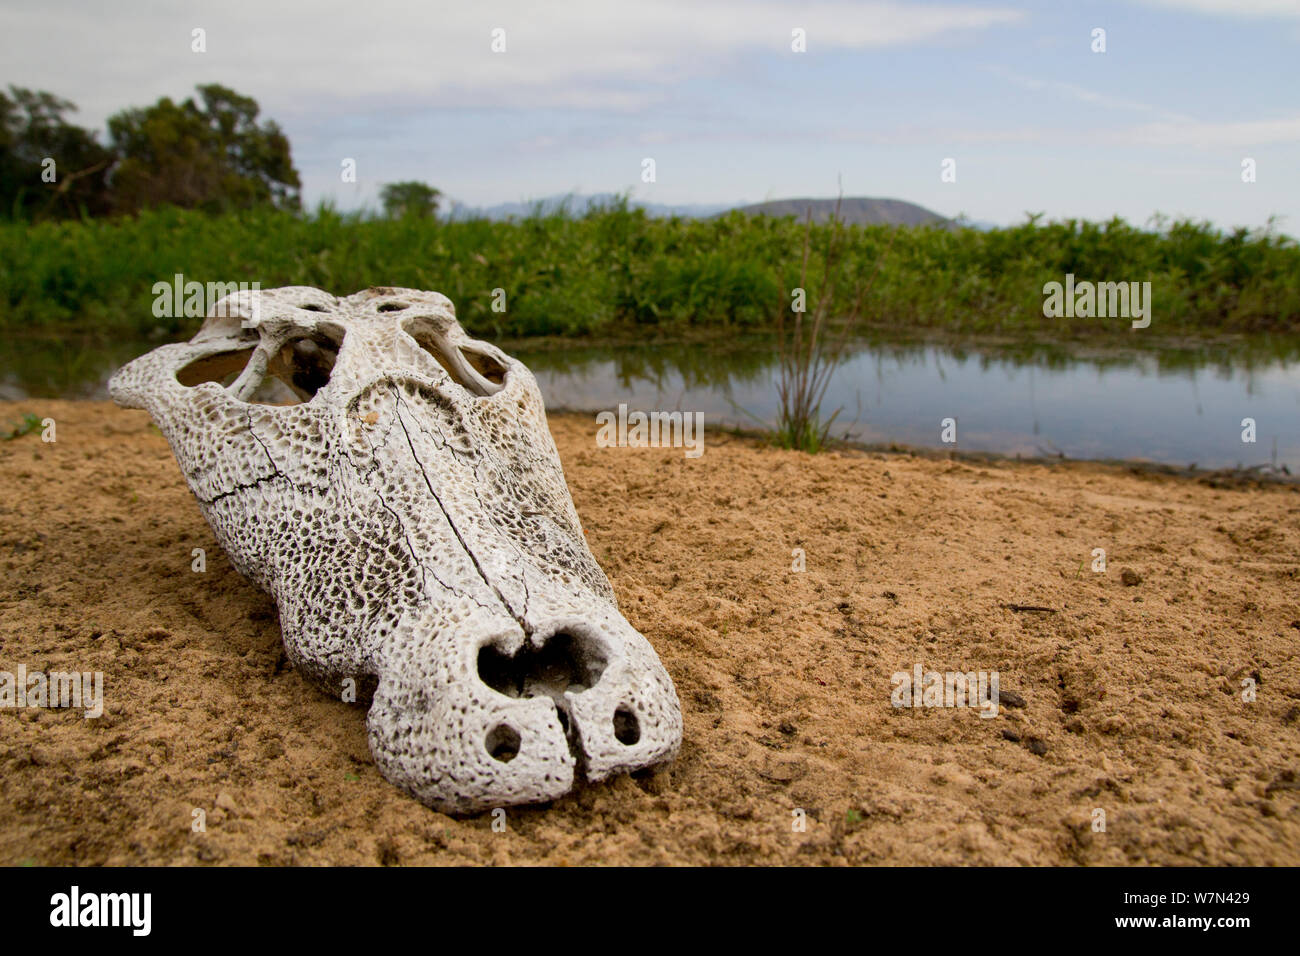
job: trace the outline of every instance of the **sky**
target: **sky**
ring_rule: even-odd
[[[78,104],[73,120],[99,131],[117,109],[190,96],[198,83],[219,82],[253,98],[288,134],[308,205],[328,198],[344,209],[376,206],[381,184],[416,178],[473,207],[566,193],[623,192],[653,204],[713,204],[843,194],[905,199],[942,214],[1007,225],[1039,211],[1049,219],[1121,217],[1142,226],[1158,215],[1206,219],[1221,227],[1262,227],[1274,215],[1282,232],[1300,234],[1300,0],[1116,0],[1112,2],[848,2],[844,0],[589,0],[438,2],[434,0],[114,0],[0,0],[0,83],[49,90]],[[355,161],[356,182],[342,181],[347,160]],[[1242,182],[1245,161],[1253,160],[1254,182]],[[654,160],[654,182],[644,182],[645,159]]]

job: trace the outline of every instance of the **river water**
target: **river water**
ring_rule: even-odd
[[[932,345],[861,344],[853,349],[833,375],[822,408],[826,415],[839,410],[831,433],[869,443],[899,444],[1029,456],[1062,455],[1068,458],[1131,459],[1210,468],[1277,464],[1300,472],[1300,360],[1263,349],[1235,355],[1181,351],[1074,354],[1058,349],[961,349]],[[777,417],[779,371],[770,342],[723,350],[674,346],[515,353],[533,369],[550,407],[586,410],[654,409],[704,412],[706,423],[744,426],[771,425]],[[956,445],[942,443],[944,419],[955,419]]]
[[[1300,472],[1300,353],[1259,344],[1231,350],[1098,351],[1085,353],[1066,347],[956,347],[927,344],[905,345],[861,342],[854,345],[834,374],[822,407],[826,414],[839,410],[832,434],[862,441],[1030,456],[1063,455],[1068,458],[1131,459],[1210,468],[1276,464]],[[772,340],[750,339],[719,345],[652,344],[621,348],[512,346],[507,350],[533,369],[549,408],[589,411],[628,409],[702,411],[707,425],[770,426],[777,418],[779,369]],[[112,369],[158,343],[132,341],[89,349],[76,342],[19,341],[0,363],[0,397],[105,397],[104,384]],[[944,419],[956,420],[956,445],[941,442]],[[1252,419],[1255,442],[1243,441],[1244,419]]]

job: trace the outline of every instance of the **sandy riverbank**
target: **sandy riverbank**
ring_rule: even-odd
[[[164,441],[144,414],[90,401],[0,403],[0,426],[31,412],[57,419],[56,444],[31,434],[0,445],[0,669],[103,671],[106,715],[94,721],[69,711],[0,709],[0,864],[195,863],[931,863],[1300,864],[1300,487],[1214,487],[1191,479],[1089,464],[976,463],[858,452],[808,457],[713,432],[699,460],[672,449],[599,449],[590,416],[556,415],[550,420],[580,516],[628,618],[655,646],[677,686],[686,721],[683,753],[669,769],[586,788],[547,807],[511,810],[507,833],[493,833],[489,815],[456,820],[424,808],[380,778],[367,751],[363,709],[325,698],[283,662],[274,604],[235,573],[213,540]],[[971,709],[894,709],[892,673],[924,669],[998,671],[1004,704],[992,720]],[[207,548],[207,573],[190,572],[194,547]],[[1090,570],[1092,548],[1107,550],[1107,572]],[[207,833],[190,831],[194,807],[206,811]],[[791,572],[793,548],[805,549],[807,571]],[[807,811],[807,832],[791,832],[794,809]],[[1258,686],[1254,703],[1241,699],[1244,680]],[[1093,832],[1095,810],[1105,811],[1105,832]]]

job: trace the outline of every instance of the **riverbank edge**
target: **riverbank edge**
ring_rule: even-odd
[[[1293,474],[1287,466],[1258,465],[1238,468],[1205,469],[1136,459],[1093,459],[1058,456],[1024,456],[977,450],[941,449],[895,442],[868,442],[830,438],[821,454],[844,457],[869,456],[949,461],[970,465],[993,465],[1097,468],[1108,472],[1125,472],[1141,476],[1162,476],[1192,480],[1211,487],[1238,489],[1287,486],[1300,490],[1300,475]],[[0,400],[0,451],[16,449],[22,441],[40,441],[40,430],[10,435],[11,429],[21,425],[25,415],[43,416],[50,403],[82,405],[112,404],[110,400],[93,398],[30,398]],[[778,450],[770,428],[706,425],[704,429],[705,447],[720,436]],[[590,420],[593,440],[598,427],[594,416],[603,409],[587,409],[557,405],[546,408],[548,417]]]

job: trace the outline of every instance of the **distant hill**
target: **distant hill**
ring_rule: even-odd
[[[840,218],[843,223],[853,225],[888,224],[893,225],[939,225],[956,226],[950,220],[916,204],[900,200],[862,197],[845,197],[840,202]],[[836,200],[806,198],[771,201],[739,207],[739,211],[749,215],[765,215],[773,217],[794,216],[802,221],[811,209],[813,223],[828,222],[835,210]]]
[[[545,215],[564,207],[572,214],[581,215],[590,207],[609,205],[620,197],[615,193],[602,193],[593,195],[559,194],[527,201],[501,203],[486,207],[472,207],[453,201],[446,214],[450,220],[477,218],[496,220],[527,218],[539,207]],[[685,218],[704,218],[731,208],[731,203],[668,205],[629,200],[629,207],[644,209],[649,216],[659,218],[678,216]]]
[[[811,207],[814,222],[828,222],[835,206],[835,199],[804,199],[779,200],[739,206],[729,203],[671,205],[629,200],[629,207],[642,209],[651,217],[709,218],[734,210],[750,215],[793,216],[802,220]],[[916,204],[900,200],[862,197],[845,197],[841,205],[841,219],[846,224],[871,224],[934,225],[955,228],[963,226],[982,230],[995,227],[992,223],[950,220]],[[453,200],[443,214],[449,220],[484,218],[491,220],[523,219],[540,209],[546,215],[565,207],[573,215],[583,215],[590,207],[609,205],[621,197],[613,192],[589,195],[558,194],[531,200],[501,203],[485,207],[472,207]]]

